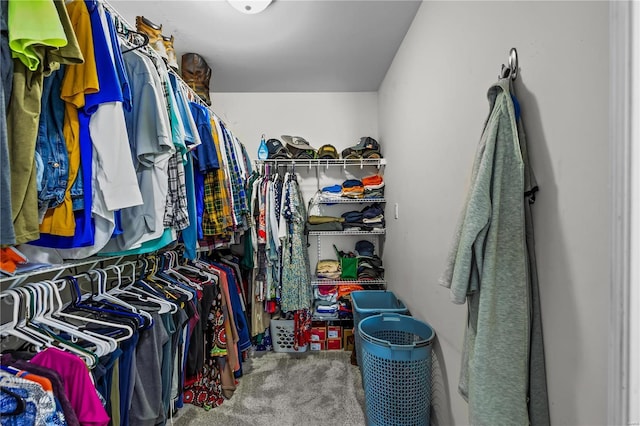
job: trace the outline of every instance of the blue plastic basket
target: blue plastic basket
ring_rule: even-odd
[[[397,298],[393,292],[384,290],[363,290],[359,291],[355,291],[351,293],[353,310],[355,338],[355,346],[358,365],[362,374],[362,364],[361,347],[358,326],[363,319],[373,315],[384,313],[389,313],[408,314],[408,308]]]
[[[362,359],[361,369],[365,394],[365,410],[369,426],[422,426],[429,425],[431,400],[431,345],[435,336],[434,330],[427,324],[409,316],[396,314],[380,314],[363,319],[359,325]]]

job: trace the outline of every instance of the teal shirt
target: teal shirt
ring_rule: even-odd
[[[485,124],[476,155],[472,173],[471,187],[457,228],[446,271],[441,279],[441,284],[450,288],[452,301],[459,304],[468,302],[469,315],[465,338],[459,392],[468,400],[470,421],[473,425],[529,425],[527,405],[529,366],[530,293],[529,288],[524,206],[524,165],[520,148],[514,108],[509,89],[509,80],[503,79],[489,89],[490,114]]]

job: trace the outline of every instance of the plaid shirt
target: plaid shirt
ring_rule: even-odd
[[[166,227],[172,227],[178,232],[188,227],[190,223],[188,214],[186,190],[185,172],[181,154],[178,150],[168,161],[168,190],[163,225]]]
[[[205,174],[204,181],[204,208],[202,224],[203,232],[204,236],[221,236],[230,233],[232,228],[231,211],[227,198],[227,192],[225,184],[225,177],[222,168]]]
[[[248,212],[248,209],[246,195],[240,169],[233,145],[232,137],[222,123],[220,123],[226,148],[226,152],[229,175],[232,193],[234,220],[234,225],[237,226],[242,223],[242,216]]]
[[[205,208],[203,214],[203,222],[202,227],[204,236],[220,236],[230,234],[233,228],[233,221],[228,184],[228,180],[225,174],[224,166],[212,171],[205,174],[204,187],[205,192],[204,199]],[[220,147],[220,140],[215,121],[212,125],[212,134],[218,157],[219,165],[223,164]]]

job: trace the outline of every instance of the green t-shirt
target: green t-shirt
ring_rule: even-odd
[[[40,63],[40,57],[35,51],[38,47],[47,46],[59,48],[67,45],[68,41],[53,0],[23,0],[21,1],[10,1],[8,7],[9,45],[12,51],[12,57],[19,59],[31,71],[37,70]]]

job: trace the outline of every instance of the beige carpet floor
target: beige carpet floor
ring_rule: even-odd
[[[242,365],[244,373],[234,394],[220,406],[207,411],[201,408],[186,404],[173,419],[174,426],[222,425],[227,426],[270,426],[275,425],[286,426],[291,425],[318,426],[335,425],[350,426],[365,425],[364,404],[364,394],[358,367],[350,365],[350,352],[342,351],[323,351],[298,354],[268,352],[263,354],[257,353]]]

